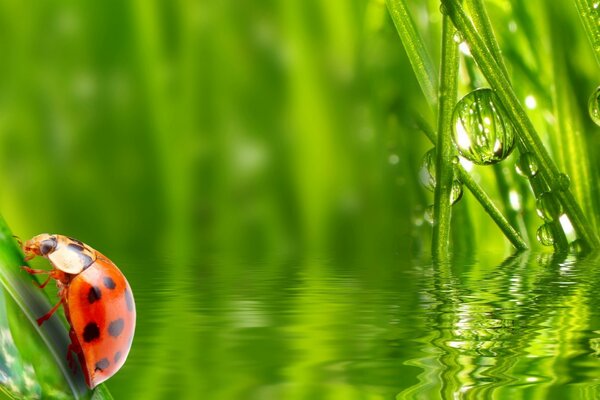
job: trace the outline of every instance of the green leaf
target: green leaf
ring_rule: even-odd
[[[69,343],[68,330],[64,322],[57,314],[45,322],[41,328],[37,324],[36,319],[47,312],[52,305],[44,292],[31,283],[33,278],[19,268],[25,264],[14,237],[0,215],[0,347],[0,389],[9,396],[17,398],[29,397],[61,399],[88,399],[92,394],[85,385],[80,369],[74,374],[66,364],[66,351]],[[94,399],[112,399],[107,389],[101,385],[93,391]]]

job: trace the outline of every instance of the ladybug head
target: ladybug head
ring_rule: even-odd
[[[25,256],[26,260],[29,260],[36,256],[47,256],[55,250],[57,246],[57,240],[54,235],[44,234],[40,234],[26,241],[22,246]]]

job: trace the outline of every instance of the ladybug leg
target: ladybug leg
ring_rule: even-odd
[[[75,348],[74,348],[73,344],[69,344],[67,348],[67,353],[66,357],[68,365],[68,366],[71,370],[73,374],[75,374],[77,369],[76,368],[75,360],[73,356],[75,352]]]
[[[41,317],[37,319],[37,323],[39,327],[40,326],[47,320],[56,312],[63,302],[64,300],[61,298],[57,304],[47,313]]]
[[[35,285],[42,289],[49,283],[52,278],[51,271],[38,269],[33,269],[26,266],[23,266],[20,268],[32,275],[39,274],[49,274],[48,278],[42,283],[40,285],[37,281],[33,281]]]
[[[49,274],[52,272],[48,270],[37,269],[33,269],[27,266],[21,266],[21,269],[32,275],[39,274]]]
[[[81,348],[78,343],[76,337],[75,332],[72,327],[69,332],[69,336],[71,341],[67,348],[67,354],[66,358],[69,367],[75,375],[77,370],[77,366],[75,362],[74,354],[76,355],[81,352]]]

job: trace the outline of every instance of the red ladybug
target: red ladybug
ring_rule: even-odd
[[[46,314],[37,320],[38,325],[42,325],[62,304],[71,328],[69,334],[71,342],[67,350],[67,359],[70,366],[74,367],[72,352],[77,355],[88,387],[93,388],[115,374],[123,365],[129,352],[134,334],[136,319],[135,305],[131,289],[124,275],[107,257],[80,241],[63,235],[40,234],[22,244],[26,262],[39,255],[47,258],[53,266],[53,270],[38,270],[27,267],[21,267],[30,274],[49,274],[48,279],[38,286],[45,287],[51,279],[55,279],[58,289],[59,302]]]

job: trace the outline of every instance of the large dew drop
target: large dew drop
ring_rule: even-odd
[[[419,178],[424,187],[433,192],[435,190],[436,182],[436,166],[435,168],[436,155],[435,148],[431,148],[425,155],[421,163],[421,167],[419,173]],[[463,183],[457,179],[454,179],[452,184],[451,193],[451,204],[454,204],[462,198],[463,192]],[[453,165],[455,164],[453,159]]]
[[[454,108],[453,117],[453,140],[460,154],[471,162],[482,165],[494,164],[505,159],[513,151],[515,144],[515,133],[510,120],[493,91],[488,88],[483,88],[472,91],[461,99]]]
[[[600,85],[592,94],[589,99],[588,104],[588,110],[591,118],[595,124],[600,126]]]

